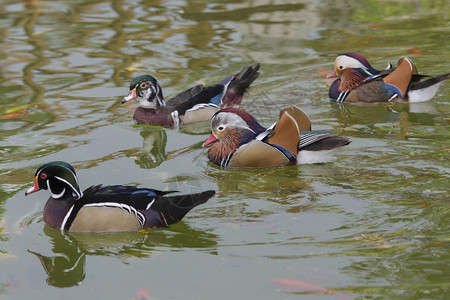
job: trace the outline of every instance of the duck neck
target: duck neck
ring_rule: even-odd
[[[339,88],[339,92],[348,91],[350,91],[359,86],[367,77],[361,73],[357,70],[352,69],[348,69],[343,71],[342,75],[340,77],[341,80]]]
[[[218,165],[221,165],[221,162],[230,155],[236,152],[241,144],[240,137],[236,130],[236,132],[231,132],[222,138],[218,141],[212,144],[210,148],[208,149],[207,153],[209,160]],[[235,129],[230,129],[230,131],[234,131]]]
[[[72,196],[68,197],[64,197],[56,199],[50,197],[45,205],[43,213],[44,218],[44,222],[48,225],[52,227],[62,229],[61,226],[66,216],[73,205],[76,199],[75,197]]]

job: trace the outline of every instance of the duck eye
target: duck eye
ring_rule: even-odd
[[[221,125],[219,126],[218,127],[217,129],[220,131],[223,131],[225,127]]]
[[[342,65],[338,67],[341,71],[344,67]]]
[[[140,84],[140,87],[144,89],[145,88],[147,87],[147,83],[145,82],[144,82]]]
[[[45,173],[41,173],[40,176],[41,179],[45,180],[47,178],[47,174]]]

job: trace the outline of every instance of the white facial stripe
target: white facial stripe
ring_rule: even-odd
[[[53,177],[65,183],[69,186],[70,186],[73,191],[77,196],[78,199],[82,197],[83,196],[82,192],[78,192],[78,189],[77,189],[70,184],[69,182],[62,178],[57,176],[55,176]],[[49,187],[49,184],[47,180],[47,184]],[[76,176],[73,177],[77,178]],[[78,180],[77,183],[78,185]]]
[[[147,100],[153,92],[151,88],[150,88],[142,91],[142,95],[139,95],[140,101],[140,106],[146,108],[154,108],[157,106],[152,102],[150,102]]]
[[[79,185],[77,176],[76,175],[71,169],[64,166],[60,166],[63,168],[67,169],[69,172],[73,174],[73,178],[74,177],[77,184],[78,185]]]
[[[56,194],[52,191],[49,180],[47,178],[46,182],[48,190],[51,192],[52,196],[52,198],[57,199],[61,198],[64,194],[65,192],[65,188],[63,188],[62,192],[60,194]]]
[[[63,196],[65,192],[65,188],[63,188],[62,192],[59,194],[54,194],[52,191],[52,198],[57,199],[58,199]]]
[[[159,97],[160,90],[160,86],[158,85],[156,85],[156,97],[160,106],[165,106],[165,103],[162,98],[161,100]]]
[[[75,179],[77,186],[79,186],[79,182],[78,179],[76,175],[71,169],[64,166],[62,166],[60,167],[66,168],[69,172],[73,174],[73,176]],[[74,189],[76,192],[78,196],[79,194],[79,198],[82,197],[82,192],[81,195]],[[56,176],[54,177],[57,178],[61,180],[62,181],[66,182],[67,181],[63,180],[60,178]],[[69,184],[72,188],[73,189],[72,185]]]
[[[367,67],[362,64],[361,62],[356,59],[345,55],[342,55],[337,57],[335,63],[337,67],[341,66],[345,69],[346,68],[361,68],[365,70],[367,70]]]
[[[248,130],[254,133],[255,133],[242,118],[238,115],[234,113],[225,112],[221,112],[215,117],[220,119],[220,123],[219,121],[219,126],[221,125],[226,127],[239,128]]]

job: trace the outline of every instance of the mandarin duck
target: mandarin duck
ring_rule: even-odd
[[[44,207],[44,222],[50,226],[66,231],[77,232],[103,232],[136,231],[142,229],[158,227],[166,227],[179,221],[193,208],[205,202],[214,195],[216,191],[210,190],[195,194],[166,196],[174,191],[161,191],[154,189],[118,185],[106,186],[98,185],[92,186],[82,192],[80,189],[74,168],[66,162],[56,161],[42,165],[35,173],[34,185],[26,191],[25,196],[43,189],[49,190],[51,195]]]
[[[294,164],[325,162],[323,154],[329,154],[329,151],[350,143],[349,139],[327,132],[311,131],[311,121],[305,112],[294,105],[281,110],[279,120],[267,129],[260,125],[251,114],[235,108],[226,108],[215,113],[211,120],[212,133],[202,146],[210,146],[207,151],[207,155],[210,161],[222,167],[255,168],[271,168]]]
[[[403,57],[398,60],[398,65],[395,69],[389,64],[387,69],[383,70],[377,70],[370,65],[366,58],[357,53],[347,52],[337,57],[334,65],[334,69],[326,78],[332,78],[339,77],[332,84],[329,90],[329,97],[338,102],[364,102],[369,103],[394,101],[399,98],[411,102],[420,102],[430,100],[436,93],[439,87],[445,80],[449,78],[450,73],[440,75],[421,81],[424,77],[431,77],[426,75],[419,75],[416,67],[408,57]]]
[[[236,107],[240,105],[245,91],[254,80],[259,76],[259,71],[260,65],[258,64],[243,68],[237,75],[227,77],[219,83],[211,86],[205,87],[200,84],[184,91],[168,101],[164,103],[162,90],[156,79],[150,75],[142,75],[132,80],[129,94],[122,99],[122,104],[136,98],[140,98],[140,103],[134,114],[133,119],[139,123],[169,127],[178,126],[182,124],[204,121],[208,121],[215,112],[221,108],[230,107]]]

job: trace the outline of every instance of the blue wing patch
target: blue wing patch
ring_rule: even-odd
[[[218,106],[220,106],[223,93],[222,91],[221,93],[217,94],[217,95],[210,99],[210,103],[212,103]]]
[[[389,95],[396,94],[403,99],[404,97],[397,87],[395,85],[389,84],[383,84],[385,85],[381,86],[381,89],[386,90],[386,92],[390,92]]]

